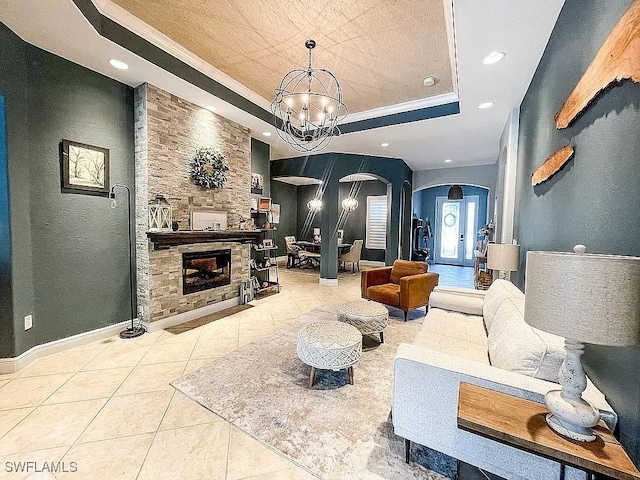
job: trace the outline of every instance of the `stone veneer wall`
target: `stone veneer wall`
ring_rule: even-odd
[[[138,309],[144,320],[151,322],[239,296],[240,283],[249,279],[249,246],[235,243],[219,243],[199,244],[154,251],[146,236],[147,226],[147,204],[159,193],[168,194],[173,211],[173,220],[178,221],[181,230],[189,230],[189,212],[191,207],[206,207],[228,212],[228,229],[238,228],[240,219],[248,217],[250,209],[251,151],[249,130],[244,127],[149,84],[143,84],[135,89],[136,167],[136,245],[138,292]],[[228,286],[182,296],[182,252],[214,250],[232,248],[232,283]],[[230,167],[227,184],[219,189],[208,189],[197,186],[190,179],[189,162],[198,147],[214,147],[226,155]]]

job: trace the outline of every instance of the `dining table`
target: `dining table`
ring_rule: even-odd
[[[318,242],[308,241],[297,241],[293,243],[303,249],[311,252],[315,252],[319,253],[321,248],[322,244]],[[348,249],[353,245],[348,243],[338,244],[338,250],[339,254],[343,253],[345,249]]]

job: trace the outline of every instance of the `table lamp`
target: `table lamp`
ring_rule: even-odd
[[[556,432],[571,439],[582,442],[594,441],[596,437],[591,429],[599,420],[599,411],[581,396],[588,383],[580,361],[586,343],[609,346],[627,346],[639,343],[640,337],[640,257],[593,254],[586,254],[584,245],[578,245],[574,248],[575,254],[569,253],[531,251],[527,253],[524,320],[531,326],[547,332],[565,337],[566,356],[559,372],[559,382],[563,389],[547,392],[545,402],[550,412],[546,417],[547,424]]]
[[[515,244],[499,244],[489,243],[487,253],[487,268],[496,271],[503,271],[507,273],[505,278],[508,280],[512,271],[518,271],[520,260],[520,246]]]

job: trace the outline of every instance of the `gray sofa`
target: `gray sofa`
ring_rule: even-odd
[[[508,281],[497,279],[487,291],[438,287],[431,293],[429,310],[420,331],[412,344],[401,344],[397,351],[394,368],[392,419],[395,433],[405,439],[433,449],[505,478],[523,480],[560,479],[560,467],[558,463],[456,428],[459,382],[466,382],[542,403],[546,392],[560,387],[557,383],[558,370],[564,358],[564,339],[532,328],[523,321],[524,294]],[[589,381],[584,396],[601,410],[601,417],[612,430],[618,418],[601,392]],[[564,479],[585,479],[585,473],[568,467]]]

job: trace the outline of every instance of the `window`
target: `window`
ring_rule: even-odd
[[[366,248],[371,249],[380,249],[384,250],[386,246],[387,216],[387,195],[382,196],[368,196],[367,201],[366,241]]]

